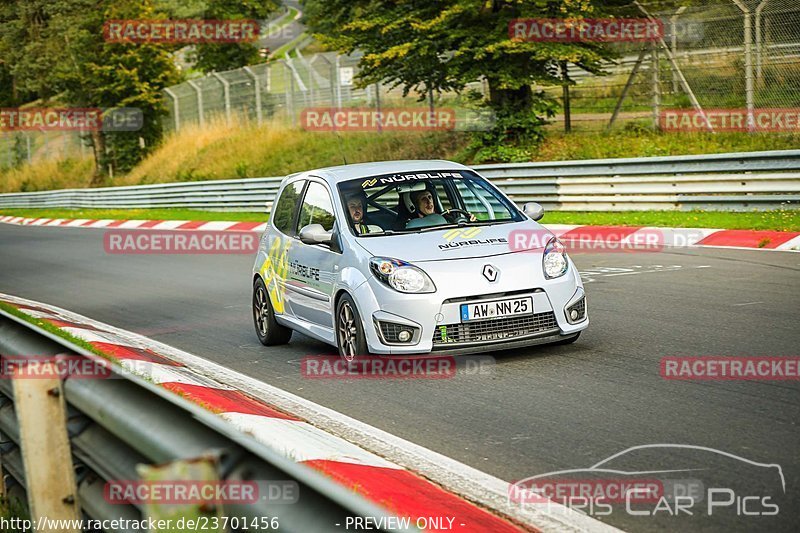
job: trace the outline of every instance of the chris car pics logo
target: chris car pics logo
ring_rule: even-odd
[[[468,229],[454,229],[447,232],[442,236],[449,242],[458,238],[469,239],[476,236],[481,232],[481,228],[470,228]]]

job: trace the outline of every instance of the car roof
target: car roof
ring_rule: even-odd
[[[333,184],[348,180],[385,174],[440,170],[463,170],[469,168],[461,164],[445,160],[398,160],[355,164],[327,167],[302,173],[308,176],[317,176],[325,179]]]

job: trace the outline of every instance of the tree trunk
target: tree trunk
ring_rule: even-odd
[[[105,153],[106,150],[104,134],[100,131],[92,131],[91,135],[92,141],[93,152],[95,163],[95,168],[90,187],[97,187],[102,186],[105,182],[106,177],[105,170],[105,164],[106,160]]]
[[[499,82],[496,80],[488,79],[489,89],[489,97],[491,105],[496,111],[507,110],[512,112],[523,111],[530,111],[533,101],[533,93],[529,84],[516,89],[498,88]]]

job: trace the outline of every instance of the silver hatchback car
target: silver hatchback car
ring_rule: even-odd
[[[540,204],[527,203],[522,211],[490,182],[463,165],[446,161],[394,161],[332,167],[291,175],[283,180],[272,208],[268,229],[263,233],[253,272],[253,312],[257,336],[264,345],[286,344],[294,330],[333,345],[346,360],[369,354],[468,353],[521,347],[534,344],[574,342],[588,323],[585,294],[579,274],[558,238],[536,222],[544,215]]]

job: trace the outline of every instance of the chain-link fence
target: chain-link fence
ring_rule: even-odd
[[[789,122],[800,106],[800,3],[796,0],[704,0],[701,4],[668,12],[656,11],[645,2],[633,5],[642,15],[662,22],[663,34],[656,41],[641,43],[624,42],[610,44],[618,58],[605,65],[605,76],[592,75],[573,65],[568,65],[565,86],[540,87],[561,104],[561,112],[554,118],[554,127],[579,131],[636,126],[676,129],[674,110],[683,110],[705,117],[724,112],[746,114],[748,130],[769,128],[752,128],[753,114],[761,110],[784,110],[787,122],[778,124],[785,130],[798,131],[800,120]],[[165,130],[174,131],[188,124],[204,123],[216,117],[231,120],[243,117],[258,123],[277,120],[297,127],[303,109],[314,107],[365,107],[377,109],[405,106],[451,107],[465,112],[457,123],[464,129],[475,129],[487,125],[483,117],[469,113],[458,94],[432,94],[419,101],[419,95],[402,96],[402,90],[382,83],[359,89],[354,83],[360,56],[331,53],[304,54],[297,48],[279,60],[197,78],[165,90],[165,103],[169,113],[164,119]],[[0,138],[0,167],[14,166],[37,159],[89,152],[77,133],[38,134],[26,132],[7,134]],[[486,83],[476,79],[467,89],[487,95]],[[715,118],[699,129],[720,130]],[[696,129],[696,121],[687,124]]]
[[[91,154],[91,149],[88,143],[87,134],[76,131],[18,131],[3,133],[0,137],[0,169],[14,168],[37,161],[50,159],[57,160]]]
[[[568,68],[569,88],[569,114],[572,130],[593,129],[634,123],[670,129],[674,124],[664,123],[665,115],[672,110],[693,110],[696,114],[719,115],[723,109],[727,117],[739,111],[744,114],[762,109],[780,109],[797,114],[800,103],[800,3],[796,0],[709,0],[692,7],[683,7],[671,12],[651,12],[646,4],[639,8],[643,16],[651,16],[664,24],[663,40],[645,44],[623,43],[612,45],[620,58],[606,66],[607,76],[593,76],[572,65]],[[549,87],[543,89],[563,103],[565,95],[562,87]],[[709,120],[712,129],[737,129],[735,124],[726,125]],[[557,117],[558,124],[564,124],[566,118],[564,112]]]

